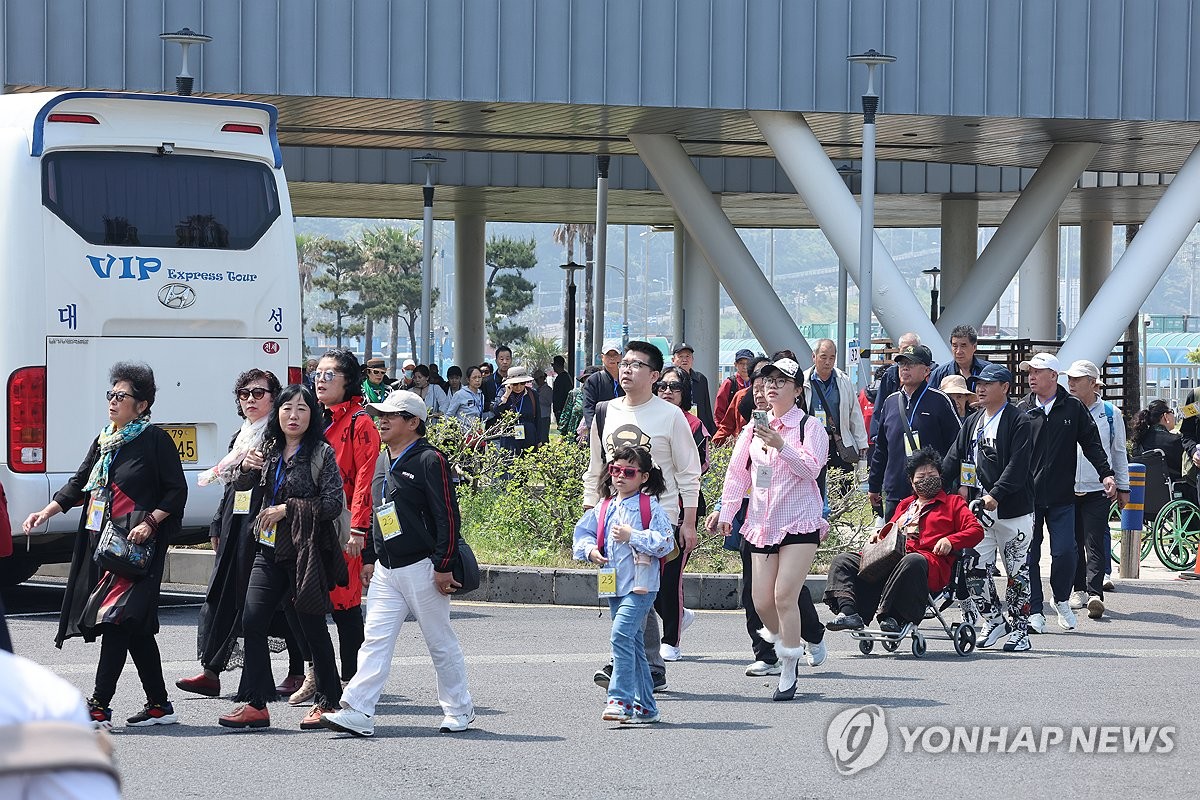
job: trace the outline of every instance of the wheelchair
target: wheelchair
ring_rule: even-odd
[[[957,655],[966,657],[976,649],[979,616],[967,586],[967,576],[978,564],[978,553],[972,548],[956,551],[949,584],[938,592],[929,594],[922,622],[936,619],[944,632],[932,634],[934,638],[946,638],[950,640]],[[928,637],[919,630],[920,623],[906,623],[899,632],[892,633],[873,628],[850,631],[851,638],[858,641],[860,652],[869,656],[877,642],[889,653],[896,651],[904,640],[911,638],[911,649],[914,657],[921,657],[926,653]],[[943,615],[953,605],[959,605],[962,621],[949,623]]]
[[[1194,567],[1200,542],[1200,509],[1196,502],[1195,488],[1185,481],[1173,479],[1166,469],[1164,452],[1159,448],[1143,452],[1136,458],[1146,465],[1146,479],[1144,509],[1144,527],[1141,537],[1140,557],[1144,560],[1153,551],[1164,566],[1175,571],[1185,571]],[[1115,564],[1120,562],[1121,515],[1115,501],[1110,509],[1109,525],[1112,536],[1112,557]]]

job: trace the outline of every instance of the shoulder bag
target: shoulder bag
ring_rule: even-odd
[[[860,556],[859,578],[868,583],[880,583],[887,578],[906,553],[906,538],[903,534],[900,526],[890,521],[881,530],[877,541],[865,545]]]
[[[831,412],[831,407],[826,395],[816,380],[810,379],[811,384],[815,392],[819,395],[822,405],[826,412],[827,421],[826,428],[834,445],[834,451],[841,460],[849,464],[856,464],[860,459],[860,454],[857,448],[844,442],[839,426],[832,421],[834,418]]]
[[[117,524],[110,518],[105,523],[99,538],[95,556],[98,565],[101,569],[132,580],[141,579],[148,574],[154,557],[155,545],[153,540],[138,544],[129,541],[129,531],[132,525],[128,528]]]
[[[331,522],[338,539],[340,547],[344,549],[348,544],[351,533],[351,519],[344,491],[340,492],[341,502],[341,513]],[[318,452],[313,454],[310,460],[313,482],[320,494],[320,475],[326,457],[334,457],[332,447],[327,444],[323,447],[318,448]],[[350,425],[353,426],[353,418]]]

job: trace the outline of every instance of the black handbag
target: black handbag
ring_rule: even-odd
[[[99,538],[96,553],[96,561],[100,568],[131,580],[137,580],[146,576],[149,572],[155,551],[155,544],[152,540],[140,545],[129,541],[129,530],[118,525],[110,519],[105,523]]]
[[[462,586],[454,592],[458,595],[473,591],[479,588],[481,584],[481,575],[479,566],[475,556],[465,539],[459,535],[456,550],[451,563],[453,579]]]
[[[848,465],[855,465],[861,458],[861,454],[857,448],[844,442],[840,428],[830,421],[826,426],[834,452],[839,459]],[[827,420],[833,420],[829,402],[825,393],[814,379],[810,383],[819,396],[822,405],[826,412]]]

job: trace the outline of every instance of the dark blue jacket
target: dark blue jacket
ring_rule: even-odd
[[[949,375],[959,374],[957,365],[953,359],[933,369],[928,382],[936,388],[940,386],[943,379]],[[970,376],[966,378],[967,387],[970,391],[975,392],[976,377],[984,367],[991,363],[977,355],[973,359],[970,369]]]
[[[869,491],[882,494],[890,500],[897,501],[912,495],[912,489],[905,473],[906,452],[901,402],[905,396],[900,389],[875,407],[874,416],[880,420],[869,472]],[[913,392],[911,413],[912,417],[911,427],[917,433],[920,446],[931,446],[941,455],[947,453],[955,442],[961,427],[954,405],[949,397],[926,382]]]

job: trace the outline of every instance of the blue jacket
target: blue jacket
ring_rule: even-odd
[[[938,388],[945,377],[959,373],[956,362],[951,360],[934,368],[928,380],[931,386]],[[975,392],[976,377],[984,367],[991,363],[977,355],[973,359],[970,369],[970,375],[966,380],[967,386],[970,391]]]
[[[894,501],[904,499],[913,493],[904,468],[906,457],[904,426],[901,402],[905,395],[900,389],[875,408],[875,416],[880,422],[869,470],[869,491],[882,494]],[[924,383],[913,392],[911,428],[917,433],[920,446],[931,446],[940,454],[945,455],[954,444],[961,427],[953,402],[929,383]]]

